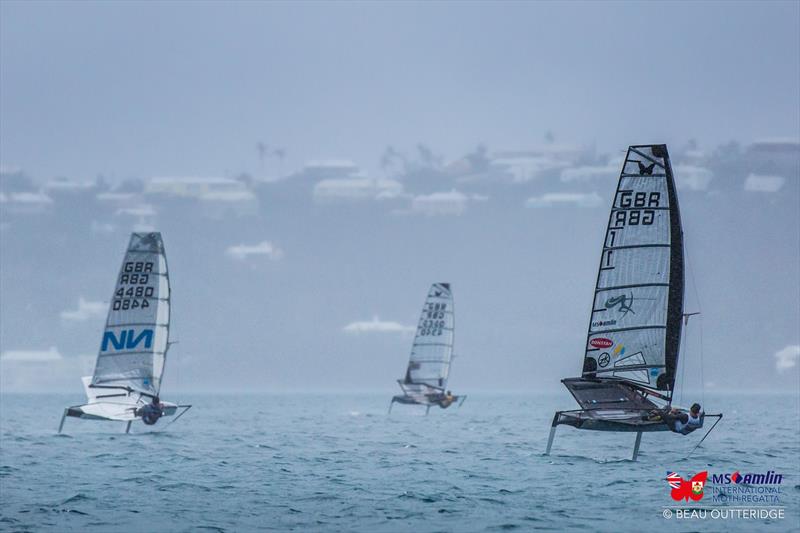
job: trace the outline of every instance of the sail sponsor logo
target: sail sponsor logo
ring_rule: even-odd
[[[145,329],[138,332],[134,329],[128,329],[119,331],[119,337],[112,331],[106,331],[104,334],[101,347],[102,352],[109,351],[109,346],[112,351],[129,350],[137,348],[140,344],[144,343],[144,349],[151,349],[154,335],[153,329]]]
[[[602,349],[606,348],[610,348],[614,343],[608,338],[599,337],[590,340],[590,345],[596,348]]]
[[[698,473],[688,480],[684,479],[674,471],[668,471],[666,479],[671,489],[670,494],[673,500],[678,501],[685,500],[699,501],[703,498],[705,485],[708,477],[708,471],[703,471]]]
[[[592,322],[592,326],[593,328],[602,327],[618,324],[616,319],[611,319],[609,320],[604,320],[594,321]]]
[[[636,314],[632,307],[634,300],[632,291],[629,295],[623,294],[609,298],[605,303],[606,309],[618,308],[616,309],[624,318],[629,312]]]
[[[742,473],[738,471],[728,474],[713,474],[710,481],[711,487],[711,500],[716,503],[728,505],[734,504],[745,505],[776,505],[781,503],[783,475],[770,470],[764,473]]]

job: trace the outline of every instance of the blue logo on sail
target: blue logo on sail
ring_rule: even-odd
[[[104,334],[101,347],[101,352],[109,351],[109,343],[114,351],[125,350],[131,350],[136,348],[144,341],[144,349],[150,349],[152,346],[154,333],[153,329],[147,329],[143,330],[137,335],[136,330],[132,329],[122,330],[117,337],[114,331],[106,331]]]

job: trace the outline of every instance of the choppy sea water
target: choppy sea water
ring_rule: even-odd
[[[67,419],[64,435],[55,434],[63,406],[80,403],[83,398],[66,395],[2,395],[0,404],[0,531],[241,531],[262,530],[414,532],[519,530],[680,531],[796,531],[800,526],[800,409],[797,395],[727,395],[706,399],[711,410],[724,410],[725,419],[690,459],[684,458],[701,436],[684,437],[669,433],[644,434],[639,462],[629,461],[635,435],[580,431],[560,426],[551,457],[543,455],[554,408],[575,408],[567,393],[556,395],[470,395],[461,409],[432,409],[428,417],[422,409],[397,405],[387,417],[388,395],[204,395],[177,398],[195,407],[165,431],[146,432],[140,423],[126,436],[123,424]],[[717,473],[774,471],[784,475],[777,506],[784,508],[784,519],[665,519],[663,509],[681,507],[670,498],[665,475],[669,469],[686,478],[702,470]],[[682,506],[696,509],[713,505],[705,501]],[[743,507],[729,502],[722,507]]]

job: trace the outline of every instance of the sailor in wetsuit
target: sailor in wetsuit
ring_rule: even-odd
[[[163,414],[162,405],[159,398],[154,396],[151,403],[147,404],[138,410],[137,415],[141,416],[144,423],[148,425],[154,425]]]
[[[701,406],[697,403],[693,403],[688,414],[673,408],[668,411],[661,414],[661,418],[671,431],[683,434],[688,434],[702,426],[702,419]]]
[[[442,396],[438,403],[441,408],[446,408],[450,406],[454,402],[456,398],[452,395],[451,391],[448,390],[444,396]]]

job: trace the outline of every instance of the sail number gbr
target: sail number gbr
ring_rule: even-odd
[[[428,303],[426,308],[423,311],[421,320],[419,325],[418,332],[418,336],[441,336],[445,323],[444,318],[447,303]]]
[[[613,226],[617,228],[626,226],[645,225],[652,225],[655,218],[655,210],[651,208],[660,208],[661,192],[635,192],[631,190],[621,190],[619,193],[619,210],[614,213]]]
[[[152,286],[148,286],[153,269],[154,262],[139,262],[129,261],[124,264],[117,288],[115,292],[112,307],[113,310],[130,310],[142,308],[148,308],[150,305],[148,298],[153,298],[155,288]]]

